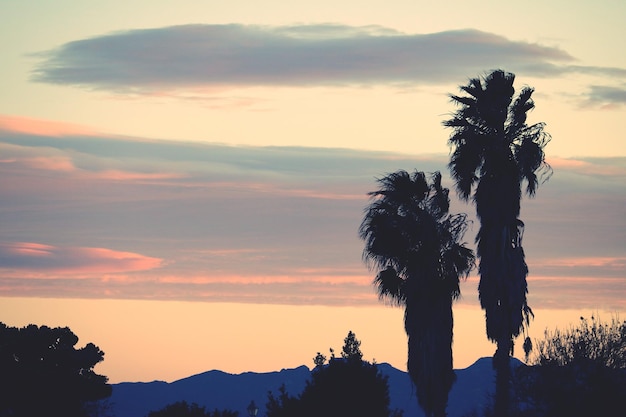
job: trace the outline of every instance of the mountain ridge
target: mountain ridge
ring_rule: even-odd
[[[109,400],[110,410],[115,417],[144,417],[151,411],[159,410],[169,404],[179,401],[185,401],[203,406],[208,410],[222,410],[226,409],[239,412],[240,417],[247,416],[246,408],[252,399],[259,408],[259,416],[263,414],[269,391],[277,394],[282,383],[291,395],[298,395],[304,388],[311,371],[306,365],[293,368],[284,368],[280,370],[260,373],[249,371],[236,374],[232,374],[219,370],[210,370],[168,383],[163,381],[141,382],[124,382],[113,384],[113,393]],[[494,390],[494,373],[489,356],[479,359],[467,368],[455,370],[457,379],[451,390],[447,409],[449,417],[460,417],[474,410],[480,410],[487,405]],[[381,372],[388,377],[391,407],[403,410],[405,416],[424,416],[422,410],[418,407],[414,388],[407,373],[387,363],[376,364]],[[519,366],[522,362],[512,358],[512,364]]]

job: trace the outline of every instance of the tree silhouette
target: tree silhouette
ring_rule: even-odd
[[[95,373],[92,368],[103,360],[104,354],[95,344],[89,342],[84,348],[74,349],[79,339],[68,327],[63,328],[31,325],[21,328],[9,327],[0,322],[0,400],[0,416],[9,415],[13,417],[28,417],[40,415],[62,415],[68,417],[82,417],[87,415],[86,407],[87,403],[110,397],[112,391],[106,377]]]
[[[302,407],[301,403],[298,397],[290,395],[286,390],[284,382],[280,387],[278,396],[274,396],[273,392],[268,392],[268,399],[266,405],[266,410],[265,417],[294,417],[300,415],[300,410]],[[320,365],[321,368],[324,365]]]
[[[344,345],[341,354],[342,358],[349,360],[356,360],[361,361],[363,356],[360,348],[361,342],[357,339],[355,334],[351,330],[348,334],[344,340]]]
[[[408,338],[408,371],[415,385],[419,404],[428,416],[444,416],[449,392],[455,378],[452,359],[453,318],[452,303],[460,294],[459,279],[467,276],[474,264],[474,253],[460,242],[467,227],[466,215],[462,214],[449,215],[448,189],[441,187],[441,173],[434,173],[430,183],[424,173],[416,171],[412,174],[400,170],[379,180],[380,189],[369,194],[373,200],[367,209],[359,231],[360,236],[365,242],[363,256],[368,265],[377,271],[374,283],[381,298],[405,307],[405,328]]]
[[[207,411],[204,407],[194,403],[189,404],[185,401],[180,401],[165,406],[162,410],[152,411],[146,417],[238,417],[239,413],[235,411],[225,410],[214,410],[213,412]]]
[[[318,351],[313,361],[315,365],[315,367],[319,367],[324,365],[326,362],[327,357],[319,352]]]
[[[543,147],[550,141],[542,123],[526,125],[527,112],[535,107],[531,97],[534,90],[525,86],[515,98],[514,75],[497,69],[485,77],[472,79],[460,89],[467,95],[451,95],[451,100],[460,107],[450,120],[445,121],[444,125],[453,129],[449,142],[453,150],[449,166],[459,196],[467,201],[472,194],[481,228],[477,236],[480,280],[479,295],[481,306],[485,311],[487,338],[497,344],[494,360],[496,379],[495,411],[497,416],[505,416],[509,406],[510,356],[513,350],[513,340],[529,323],[532,313],[527,303],[527,278],[528,271],[522,246],[523,222],[519,219],[522,182],[526,182],[526,193],[533,197],[539,183],[538,174],[549,173],[551,168],[545,163]]]
[[[352,331],[344,340],[344,346],[342,350],[347,355],[340,358],[331,358],[328,364],[320,364],[318,360],[314,360],[316,366],[311,373],[311,377],[300,395],[296,397],[289,395],[283,384],[279,391],[279,395],[275,396],[270,391],[266,405],[266,417],[316,417],[320,416],[331,417],[361,416],[374,417],[401,417],[402,413],[397,410],[390,410],[389,406],[390,402],[388,381],[387,377],[378,370],[377,366],[361,359],[360,343]],[[317,358],[324,356],[318,353]]]

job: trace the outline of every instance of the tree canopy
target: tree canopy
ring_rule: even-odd
[[[348,360],[354,360],[361,361],[363,356],[360,348],[361,342],[357,339],[355,334],[350,330],[344,341],[344,346],[342,347],[341,358]]]
[[[204,407],[194,403],[189,404],[185,401],[180,401],[165,406],[163,409],[150,412],[146,417],[238,417],[239,413],[235,411],[225,410],[221,410],[207,411]]]
[[[49,415],[57,415],[67,417],[82,417],[87,415],[86,407],[87,403],[110,397],[112,390],[107,378],[94,372],[93,367],[104,359],[104,352],[91,342],[77,350],[78,337],[67,327],[52,328],[45,326],[38,327],[32,324],[22,328],[10,327],[0,322],[0,400],[0,415],[9,415],[15,417],[27,417]]]
[[[401,417],[401,411],[390,409],[389,388],[387,378],[378,369],[376,365],[362,360],[362,354],[360,350],[360,343],[352,331],[345,339],[341,358],[332,357],[326,365],[324,356],[318,353],[314,362],[316,365],[303,391],[297,396],[289,395],[283,385],[277,396],[270,392],[266,406],[266,417],[316,417],[320,416],[331,417],[361,416],[376,417]]]

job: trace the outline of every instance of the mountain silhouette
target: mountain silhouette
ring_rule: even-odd
[[[259,407],[259,416],[263,416],[269,390],[277,395],[281,385],[284,384],[288,393],[298,395],[304,388],[311,371],[304,365],[296,368],[264,373],[246,372],[239,374],[231,374],[216,370],[205,372],[169,383],[161,381],[113,384],[113,393],[109,400],[111,414],[117,417],[144,417],[151,411],[159,410],[169,404],[179,401],[185,401],[203,406],[208,410],[227,410],[238,411],[240,417],[247,417],[246,407],[252,399]],[[479,359],[468,368],[455,370],[457,378],[450,393],[447,411],[449,417],[459,417],[473,410],[480,411],[487,405],[495,387],[495,376],[490,357]],[[377,365],[381,372],[388,377],[390,392],[390,408],[404,410],[404,416],[424,416],[422,410],[418,407],[413,386],[407,373],[397,369],[385,362]],[[513,357],[512,364],[517,367],[523,363]]]

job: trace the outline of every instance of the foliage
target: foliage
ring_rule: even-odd
[[[350,352],[350,357],[332,358],[327,365],[316,366],[302,393],[297,396],[292,396],[287,393],[284,384],[280,389],[277,397],[270,391],[266,407],[266,417],[315,417],[319,416],[332,417],[360,416],[369,417],[401,417],[401,411],[389,410],[389,390],[387,378],[378,370],[377,366],[361,359],[360,343],[351,331],[345,341],[343,352]]]
[[[623,415],[623,399],[626,395],[626,322],[620,322],[614,317],[610,323],[603,323],[593,317],[590,322],[582,316],[579,324],[564,331],[557,329],[553,332],[546,331],[543,340],[537,342],[537,350],[530,367],[520,367],[516,373],[516,390],[525,415],[558,417],[563,416],[587,416],[591,415],[614,416]]]
[[[452,362],[452,336],[453,326],[452,303],[460,294],[459,279],[466,276],[474,266],[474,253],[461,242],[467,226],[466,216],[462,214],[452,215],[448,213],[449,205],[448,189],[441,187],[441,175],[438,171],[428,178],[425,173],[416,171],[411,174],[399,170],[380,179],[381,189],[370,193],[372,202],[366,210],[359,232],[365,243],[363,257],[377,272],[374,283],[381,298],[405,307],[405,330],[408,336],[408,371],[416,387],[418,402],[427,415],[444,416],[449,391],[454,381],[454,374]]]
[[[327,359],[325,355],[324,355],[319,352],[318,351],[314,359],[313,360],[314,363],[316,368],[324,365],[325,364]]]
[[[551,173],[543,149],[551,137],[544,131],[544,123],[526,124],[527,113],[534,108],[533,89],[525,86],[516,96],[514,86],[515,74],[496,70],[482,78],[475,78],[460,89],[465,95],[451,95],[451,100],[459,106],[452,118],[444,122],[444,126],[454,129],[448,141],[453,150],[449,166],[459,196],[467,201],[473,193],[477,216],[481,224],[477,239],[477,255],[479,259],[479,296],[481,307],[485,310],[487,338],[498,345],[493,359],[496,372],[496,396],[495,413],[499,416],[507,415],[510,375],[509,358],[513,350],[513,341],[529,324],[533,312],[527,304],[527,278],[528,270],[522,245],[524,224],[519,218],[523,182],[529,196],[534,196],[542,175]]]
[[[301,409],[306,407],[302,402],[299,397],[292,396],[287,392],[284,384],[282,384],[279,389],[279,395],[275,397],[271,390],[268,394],[268,400],[266,404],[266,417],[296,417],[301,415]]]
[[[213,412],[207,411],[202,407],[195,403],[189,404],[185,401],[180,401],[166,406],[162,409],[157,411],[151,411],[146,417],[238,417],[238,412],[227,410],[219,411],[221,410],[214,410]]]
[[[104,359],[104,352],[91,342],[79,350],[74,347],[80,339],[67,327],[52,328],[44,326],[29,325],[23,328],[9,327],[0,322],[0,387],[0,416],[27,417],[42,415],[62,415],[66,417],[78,417],[87,416],[87,406],[93,406],[95,401],[109,397],[112,391],[107,378],[94,372],[93,367]]]
[[[581,316],[579,325],[563,331],[557,329],[551,333],[546,330],[543,340],[537,342],[537,352],[532,364],[539,365],[553,363],[559,366],[567,365],[582,360],[590,360],[608,368],[619,369],[626,368],[626,322],[621,322],[615,317],[608,323],[604,323],[592,316],[590,321]]]
[[[363,356],[360,348],[361,342],[356,338],[355,334],[350,330],[344,341],[344,345],[342,349],[341,356],[343,359],[361,361]]]

